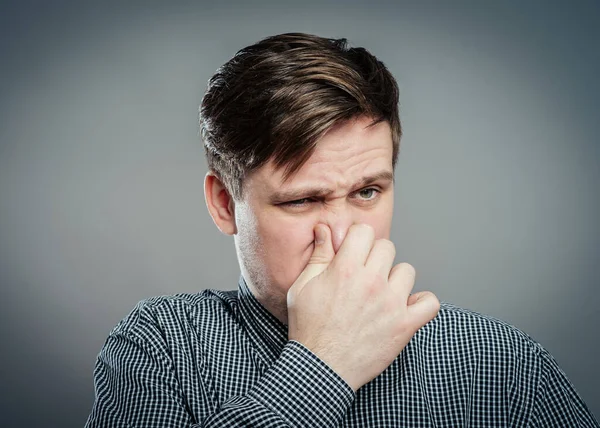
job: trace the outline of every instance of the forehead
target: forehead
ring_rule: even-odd
[[[277,169],[271,161],[252,174],[247,180],[248,190],[267,191],[294,187],[299,184],[342,186],[351,185],[351,181],[358,179],[362,176],[378,173],[384,170],[392,171],[393,146],[391,129],[388,123],[383,121],[373,125],[372,119],[365,117],[359,117],[336,125],[328,130],[318,141],[314,152],[302,167],[286,181],[284,181],[284,168]]]

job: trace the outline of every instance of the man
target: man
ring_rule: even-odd
[[[363,48],[348,48],[344,40],[332,40],[304,34],[286,34],[270,37],[244,49],[217,71],[210,81],[200,109],[200,124],[210,170],[205,179],[206,204],[216,225],[224,234],[233,235],[242,274],[237,291],[206,290],[198,294],[156,297],[143,301],[111,332],[99,356],[95,370],[96,400],[87,427],[383,427],[534,426],[543,427],[600,426],[548,352],[521,331],[503,322],[440,302],[431,292],[411,293],[416,271],[407,262],[394,265],[395,249],[389,240],[394,198],[394,172],[401,137],[397,84],[385,66]]]

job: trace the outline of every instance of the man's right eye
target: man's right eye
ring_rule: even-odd
[[[292,201],[285,202],[281,205],[287,206],[294,207],[301,207],[311,202],[311,199],[307,198],[302,198],[304,199],[300,199]]]

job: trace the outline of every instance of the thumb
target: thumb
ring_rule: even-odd
[[[330,228],[323,224],[317,224],[314,229],[314,235],[315,235],[313,252],[306,266],[295,282],[294,287],[302,287],[310,280],[324,271],[329,266],[335,255],[332,242]]]

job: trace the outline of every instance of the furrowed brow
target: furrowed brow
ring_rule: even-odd
[[[269,197],[270,203],[275,204],[307,198],[322,198],[334,192],[332,189],[321,187],[308,187],[306,188],[301,188],[275,192]],[[391,182],[394,178],[393,173],[389,171],[382,171],[371,175],[363,177],[352,186],[352,189],[358,189],[379,181]]]
[[[279,191],[272,194],[269,198],[272,204],[276,204],[306,198],[322,198],[334,192],[330,189],[326,188],[301,188],[285,191]]]

